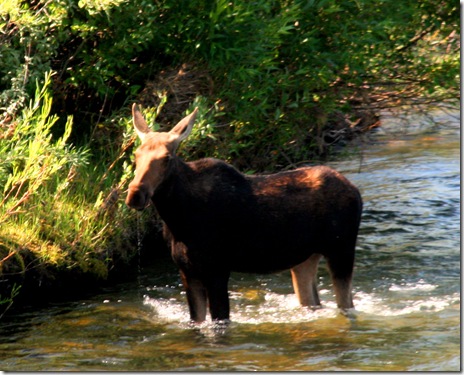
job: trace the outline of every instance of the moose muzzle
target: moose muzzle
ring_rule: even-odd
[[[141,184],[134,185],[130,184],[129,187],[128,192],[125,203],[131,208],[135,209],[140,211],[147,207],[150,201],[151,195],[149,189],[145,185]]]

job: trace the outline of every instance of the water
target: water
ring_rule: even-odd
[[[460,155],[459,120],[447,114],[430,112],[439,123],[431,125],[416,117],[403,133],[401,123],[389,121],[374,138],[374,143],[363,147],[363,158],[333,163],[335,167],[347,175],[362,191],[365,207],[358,244],[354,288],[355,311],[349,318],[338,313],[327,271],[321,263],[319,286],[323,308],[313,311],[299,307],[292,290],[289,272],[272,275],[233,274],[230,284],[232,323],[229,327],[216,326],[209,322],[193,329],[188,323],[188,311],[177,271],[168,259],[150,268],[144,267],[137,282],[120,285],[92,298],[27,312],[2,320],[0,330],[0,370],[19,371],[57,370],[162,371],[174,370],[279,371],[297,370],[306,371],[331,370],[388,371],[460,371]]]

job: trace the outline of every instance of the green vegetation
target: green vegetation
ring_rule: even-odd
[[[10,300],[29,273],[45,269],[36,279],[51,278],[57,273],[75,272],[105,279],[116,263],[129,261],[134,255],[137,223],[147,225],[149,213],[141,220],[123,205],[124,191],[132,173],[133,138],[128,105],[134,100],[143,104],[147,118],[161,127],[170,127],[195,106],[200,108],[199,120],[192,136],[181,150],[186,159],[211,156],[222,158],[247,171],[273,171],[330,155],[334,147],[375,126],[380,109],[396,105],[446,101],[459,98],[459,7],[454,2],[425,0],[413,2],[374,1],[280,0],[235,1],[139,0],[0,0],[0,152],[3,162],[0,168],[0,188],[3,193],[0,206],[0,303]]]
[[[77,272],[82,275],[89,274],[93,278],[107,278],[109,267],[120,258],[130,258],[134,248],[132,244],[136,225],[133,215],[128,215],[128,209],[116,207],[121,187],[130,176],[129,168],[111,175],[104,166],[91,163],[92,156],[89,148],[77,148],[68,143],[74,118],[68,116],[63,135],[54,139],[50,131],[59,118],[51,114],[52,101],[50,89],[51,75],[46,73],[43,87],[38,86],[33,100],[9,126],[0,138],[0,155],[2,162],[0,169],[0,183],[3,195],[0,204],[0,275],[3,282],[2,297],[11,294],[14,298],[21,283],[30,283],[32,273],[37,282],[47,284],[52,281],[56,272]],[[5,298],[0,304],[9,304],[12,298]],[[116,248],[116,254],[111,253]]]

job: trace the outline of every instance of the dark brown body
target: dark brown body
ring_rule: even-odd
[[[351,292],[351,283],[355,253],[355,246],[362,208],[362,202],[358,189],[335,170],[322,166],[306,168],[264,176],[245,176],[229,165],[219,160],[206,159],[185,163],[172,153],[158,160],[159,169],[163,169],[162,178],[150,178],[157,181],[157,186],[150,192],[145,192],[148,179],[136,178],[130,187],[127,202],[129,206],[140,209],[146,206],[148,198],[152,200],[171,235],[173,259],[179,267],[187,294],[192,321],[202,322],[205,318],[208,301],[213,320],[229,319],[228,281],[231,271],[265,273],[291,269],[294,288],[302,305],[315,306],[320,304],[316,286],[316,275],[318,263],[321,256],[325,257],[332,275],[338,306],[344,309],[353,307]]]

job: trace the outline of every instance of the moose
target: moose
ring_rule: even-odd
[[[362,200],[358,189],[337,171],[325,166],[304,167],[267,175],[245,175],[226,162],[211,157],[185,163],[176,153],[180,143],[188,137],[192,130],[197,113],[197,108],[168,132],[153,132],[148,126],[136,103],[132,108],[134,127],[142,143],[135,153],[135,177],[129,185],[126,203],[131,209],[142,210],[152,203],[163,221],[165,234],[170,238],[172,258],[180,270],[181,279],[186,292],[191,321],[199,323],[206,319],[208,305],[212,321],[228,321],[230,312],[228,282],[231,272],[272,273],[290,269],[294,290],[301,305],[316,308],[321,305],[317,289],[317,269],[321,256],[325,258],[330,272],[338,308],[344,311],[354,307],[351,293],[356,241],[362,212]]]

